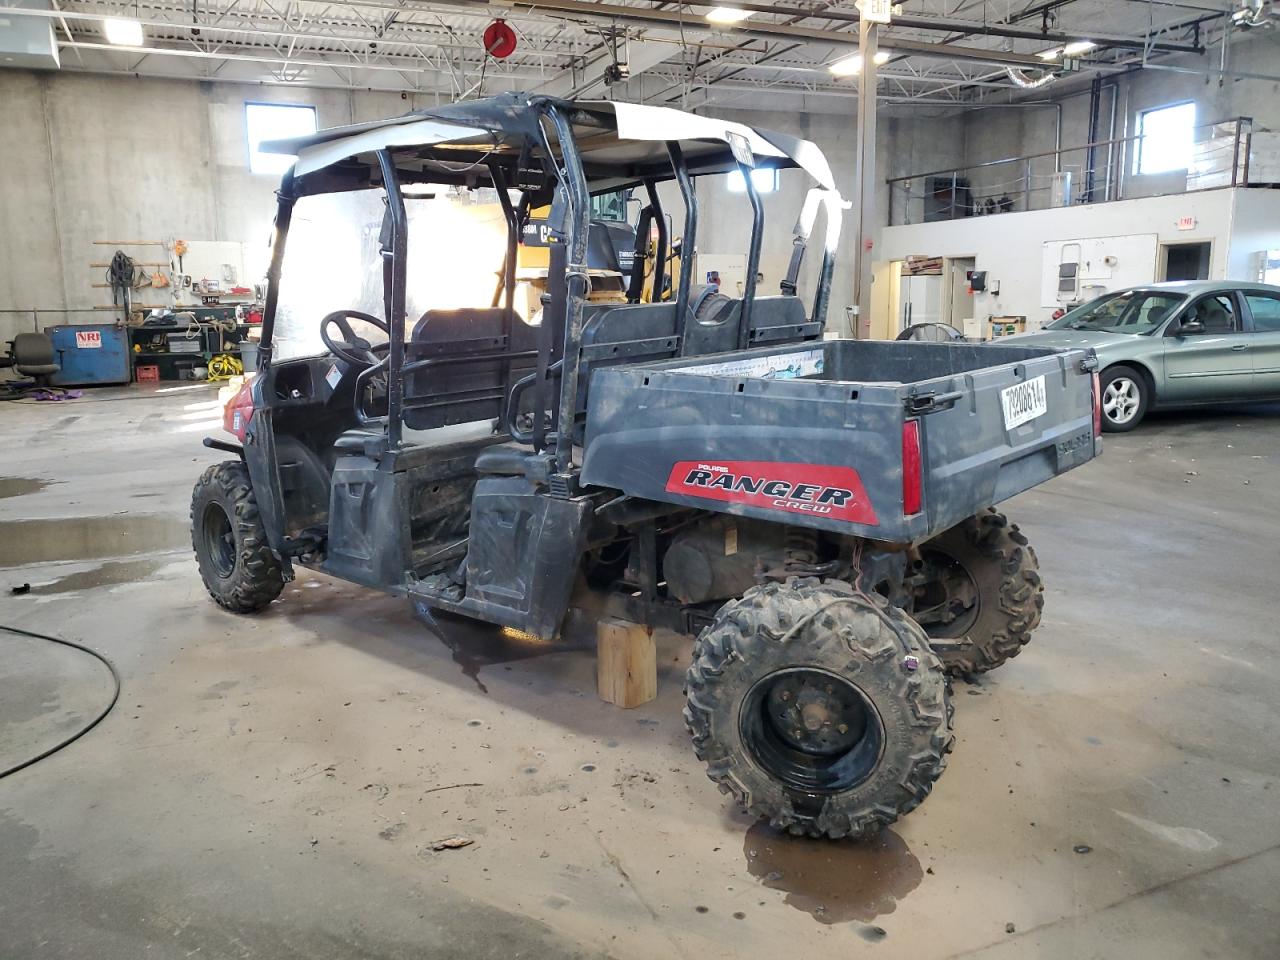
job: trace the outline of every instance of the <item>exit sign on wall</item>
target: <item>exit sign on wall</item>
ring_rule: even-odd
[[[892,0],[858,0],[856,5],[860,12],[861,16],[870,21],[885,24],[890,23],[893,10]]]
[[[1195,229],[1197,222],[1196,218],[1193,216],[1183,216],[1177,222],[1177,229],[1180,231],[1189,231]]]

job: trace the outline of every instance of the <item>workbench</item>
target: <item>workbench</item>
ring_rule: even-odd
[[[129,348],[133,371],[139,366],[150,365],[158,367],[160,380],[182,380],[181,371],[206,366],[215,355],[224,354],[240,358],[240,342],[247,339],[251,325],[238,322],[233,330],[211,325],[235,318],[235,307],[206,307],[183,310],[196,316],[197,325],[181,323],[128,326]]]

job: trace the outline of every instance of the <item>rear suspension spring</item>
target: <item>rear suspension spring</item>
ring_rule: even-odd
[[[799,527],[788,527],[786,532],[785,553],[785,566],[788,573],[797,574],[810,574],[815,572],[819,556],[818,551],[818,536],[815,530]]]

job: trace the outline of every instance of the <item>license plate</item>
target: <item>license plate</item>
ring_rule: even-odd
[[[1044,415],[1047,411],[1046,377],[1043,375],[1001,390],[1001,397],[1005,426],[1008,431]]]

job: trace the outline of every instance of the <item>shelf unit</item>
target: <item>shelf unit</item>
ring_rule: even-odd
[[[160,380],[180,380],[180,370],[206,365],[215,356],[221,354],[240,357],[240,343],[247,339],[251,324],[237,323],[234,331],[203,325],[233,319],[235,315],[235,307],[202,307],[182,311],[194,315],[200,325],[198,335],[201,350],[191,352],[147,349],[157,342],[166,342],[171,334],[186,334],[191,325],[180,323],[160,325],[130,326],[128,330],[131,372],[141,365],[159,366]],[[136,380],[136,371],[131,378]]]

